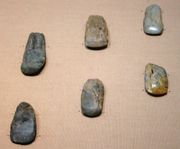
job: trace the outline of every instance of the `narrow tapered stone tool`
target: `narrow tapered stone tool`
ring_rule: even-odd
[[[145,88],[146,92],[150,94],[150,95],[157,96],[161,96],[167,94],[168,90],[168,80],[166,71],[163,67],[153,64],[150,63],[146,65],[145,70],[145,81],[144,79],[145,83]]]
[[[46,57],[45,42],[45,38],[43,34],[41,33],[31,33],[27,42],[23,58],[23,61],[21,65],[21,70],[23,74],[30,76],[36,75],[40,73],[44,66],[46,62]]]
[[[90,117],[94,117],[98,116],[102,113],[104,97],[104,86],[102,82],[98,79],[89,79],[84,85],[81,96],[81,108],[83,115]]]
[[[155,4],[148,6],[146,9],[144,20],[144,31],[146,34],[153,35],[158,35],[162,34],[163,30],[162,14],[161,9],[158,5]]]
[[[19,104],[14,115],[14,116],[13,120],[11,124],[10,137],[11,141],[16,144],[26,145],[31,143],[35,140],[36,134],[36,121],[35,114],[34,110],[31,105],[25,102],[23,102]]]
[[[95,50],[100,50],[106,48],[108,45],[108,32],[107,25],[105,19],[101,16],[95,15],[91,15],[91,17],[90,15],[86,24],[85,37],[85,46],[90,49]]]

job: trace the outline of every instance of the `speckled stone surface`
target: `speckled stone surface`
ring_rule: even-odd
[[[146,65],[145,70],[145,89],[147,92],[148,93],[155,96],[161,96],[167,94],[168,90],[168,80],[166,71],[163,67],[153,64],[150,63]]]
[[[108,32],[107,25],[104,18],[101,16],[95,15],[91,15],[91,17],[90,15],[86,24],[85,39],[85,46],[90,49],[94,50],[98,50],[106,48],[108,45]]]
[[[162,16],[161,9],[158,5],[154,4],[152,6],[151,4],[148,8],[147,6],[144,19],[144,31],[146,34],[153,35],[158,35],[162,34],[163,30]]]
[[[11,124],[10,138],[13,143],[17,144],[26,145],[31,143],[35,140],[36,134],[36,120],[34,111],[31,105],[27,103],[23,102],[19,104],[16,110],[13,120]]]
[[[82,92],[81,99],[81,107],[82,113],[86,116],[90,117],[94,117],[98,116],[102,113],[104,97],[104,86],[102,82],[98,79],[89,79],[84,85]]]
[[[23,58],[23,61],[21,65],[21,70],[23,74],[31,76],[39,74],[43,68],[45,64],[46,60],[45,42],[45,38],[43,34],[41,33],[31,33],[29,36],[28,42],[27,42]]]

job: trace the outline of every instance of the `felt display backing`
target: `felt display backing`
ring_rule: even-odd
[[[180,149],[180,37],[180,4],[179,0],[139,0],[135,1],[115,0],[55,0],[51,1],[47,0],[3,0],[0,5],[0,96],[0,148],[11,149],[19,149],[23,148],[32,149],[139,149]],[[9,136],[10,132],[10,126],[16,107],[21,101],[25,101],[31,104],[36,111],[38,130],[35,142],[27,146],[18,145],[11,143]],[[21,72],[20,68],[25,47],[28,37],[31,32],[40,32],[44,33],[46,40],[47,63],[40,75],[32,77],[24,76]],[[82,88],[88,78],[98,78],[104,83],[105,89],[105,96],[103,113],[100,117],[94,118],[89,118],[85,117],[81,114],[80,99]],[[84,41],[85,25],[89,15],[95,14],[104,16],[108,26],[109,32],[110,43],[107,49],[99,51],[92,51],[85,48]],[[165,68],[168,74],[169,82],[169,93],[165,96],[156,98],[148,95],[144,90],[144,71],[145,65],[150,62],[157,64]],[[163,21],[165,30],[161,36],[149,36],[143,33],[143,23],[144,13],[147,6],[154,3],[159,4],[163,12]]]

